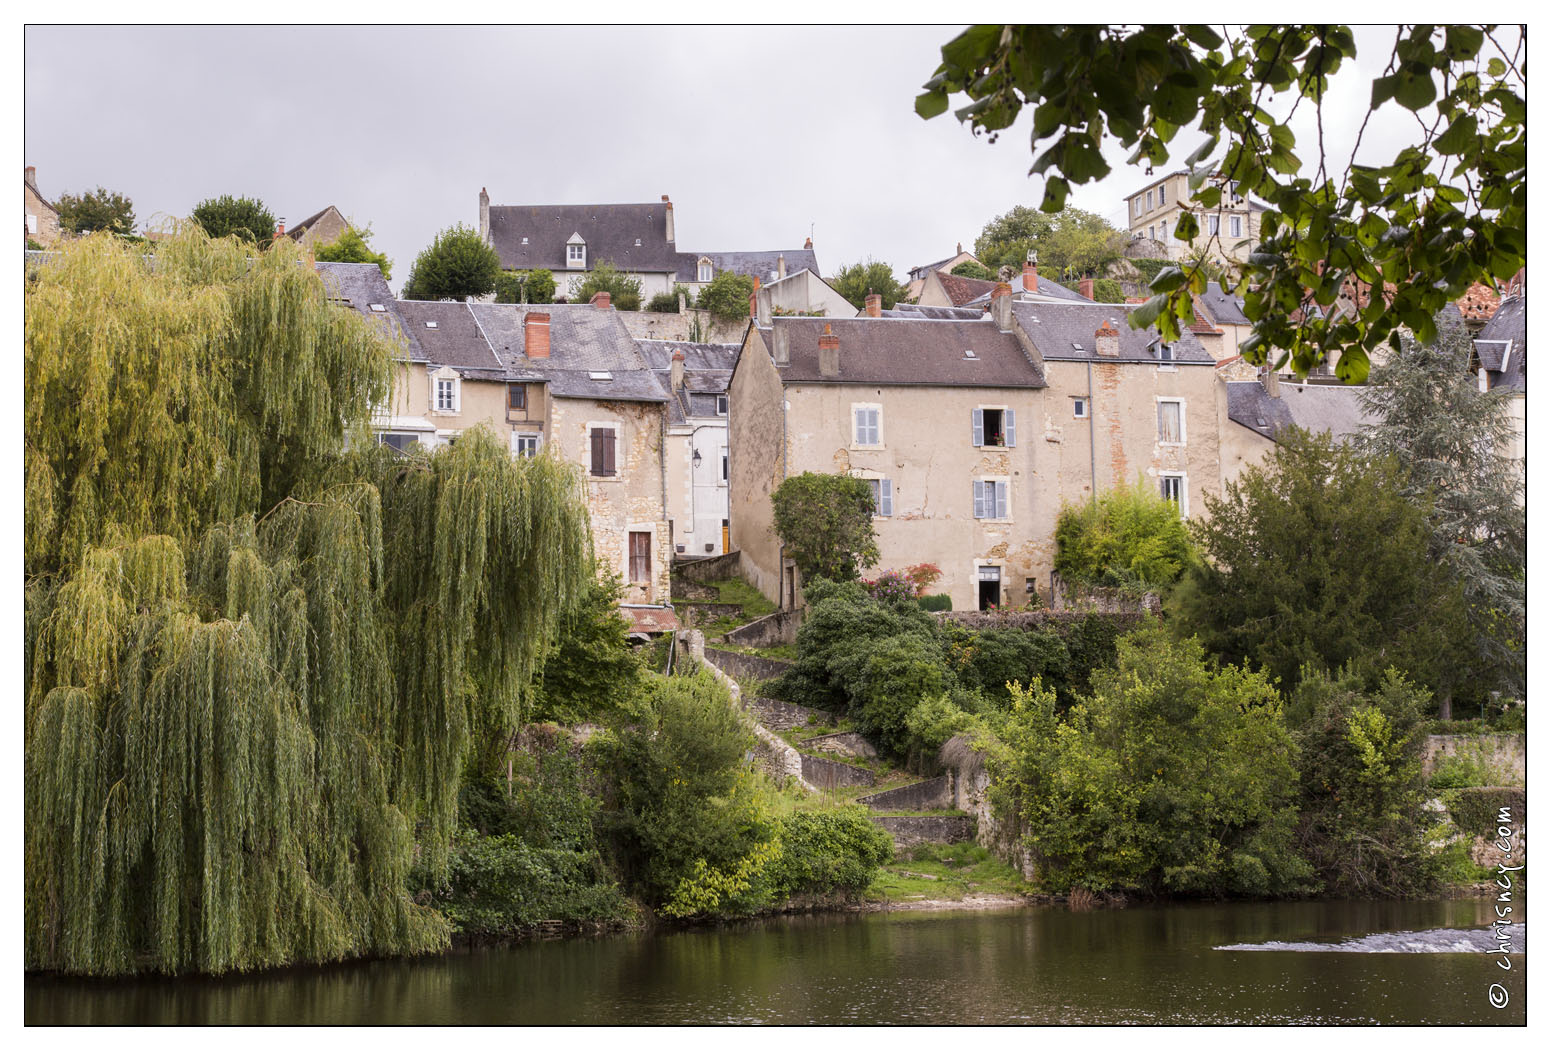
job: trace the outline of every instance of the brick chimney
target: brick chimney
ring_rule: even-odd
[[[525,343],[526,356],[531,359],[548,359],[550,355],[550,317],[549,313],[527,312],[524,321]]]
[[[1009,284],[1005,282],[998,282],[991,292],[991,313],[999,331],[1010,332],[1013,326],[1012,315],[1012,292]]]
[[[840,344],[839,337],[832,333],[832,325],[826,322],[822,333],[818,338],[819,362],[821,376],[828,378],[838,377],[839,372],[839,352]]]
[[[663,194],[661,198],[664,205],[665,218],[666,240],[669,244],[675,243],[675,228],[673,207],[668,194]]]
[[[684,363],[686,357],[682,349],[675,349],[671,358],[670,374],[672,389],[676,391],[682,390],[684,385]]]
[[[1098,356],[1116,358],[1120,356],[1120,334],[1106,319],[1101,326],[1095,333],[1095,352]]]
[[[37,192],[36,166],[26,166],[24,172],[25,183]]]
[[[486,190],[483,186],[479,195],[479,213],[480,233],[483,240],[488,244],[491,240],[489,208],[490,210],[490,199]]]
[[[273,239],[277,241],[286,236],[285,223],[284,216],[278,220],[276,229]]]
[[[790,361],[790,330],[788,326],[783,324],[774,324],[773,329],[773,338],[772,357],[775,364],[779,366],[789,365]]]
[[[881,295],[870,292],[865,298],[865,311],[867,316],[875,318],[881,317],[882,305],[882,299]]]
[[[811,237],[805,239],[804,249],[812,250],[813,244]]]
[[[1094,300],[1094,282],[1092,278],[1085,277],[1079,280],[1079,291],[1081,295],[1090,300]]]
[[[1038,289],[1037,254],[1034,249],[1030,249],[1027,255],[1022,274],[1023,289],[1025,293],[1035,293]]]
[[[595,309],[602,310],[610,309],[611,299],[611,294],[607,291],[598,291],[591,297],[590,302]]]
[[[753,290],[749,296],[749,317],[757,320],[758,316],[758,295],[761,285],[760,280],[758,276],[753,276]]]

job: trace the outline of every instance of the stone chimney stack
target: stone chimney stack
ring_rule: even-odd
[[[759,327],[769,327],[772,321],[773,307],[771,294],[768,287],[761,287],[756,290],[754,297],[756,308],[756,322]]]
[[[1038,292],[1037,252],[1031,248],[1027,254],[1022,275],[1024,293],[1034,293]]]
[[[875,318],[881,317],[882,305],[882,299],[881,295],[869,292],[865,299],[865,312],[867,316]]]
[[[482,187],[479,196],[479,213],[480,233],[482,238],[487,244],[491,242],[490,219],[489,211],[490,207],[490,199],[485,187]]]
[[[661,198],[664,205],[666,236],[666,241],[670,244],[675,243],[675,230],[673,206],[668,195],[664,193]]]
[[[773,338],[772,357],[775,364],[779,366],[789,365],[790,361],[790,352],[789,348],[790,334],[789,326],[784,325],[773,325]]]
[[[784,258],[784,254],[778,255],[777,266],[777,280],[783,279],[787,276]]]
[[[602,310],[610,309],[611,301],[611,294],[606,290],[597,292],[590,298],[590,303],[595,309]]]
[[[1095,333],[1095,353],[1102,357],[1118,358],[1120,354],[1120,334],[1106,319],[1101,326]]]
[[[761,284],[760,280],[758,276],[753,276],[754,291],[750,293],[749,300],[749,318],[758,320],[758,301]]]
[[[1279,381],[1279,376],[1268,354],[1268,359],[1261,372],[1261,381],[1264,389],[1268,396],[1274,398],[1280,398]]]
[[[550,317],[549,313],[528,312],[524,318],[525,348],[526,356],[530,359],[548,359],[550,355]]]
[[[675,349],[671,358],[670,375],[672,388],[675,392],[682,390],[684,385],[684,369],[685,355],[682,349]]]
[[[26,185],[30,186],[35,192],[37,191],[36,166],[25,166],[24,177]]]
[[[1011,332],[1013,327],[1012,310],[1012,292],[1009,284],[1005,282],[998,282],[991,293],[991,313],[999,331],[1004,332]]]
[[[956,243],[956,250],[955,255],[963,254],[963,247],[961,242]]]
[[[826,321],[823,332],[818,338],[819,362],[821,376],[828,378],[838,377],[840,369],[839,355],[840,347],[839,337],[832,333],[832,325]]]
[[[805,239],[804,249],[811,250],[813,247],[813,243],[811,237]]]
[[[1094,282],[1092,278],[1085,277],[1079,280],[1079,293],[1089,300],[1094,300]]]

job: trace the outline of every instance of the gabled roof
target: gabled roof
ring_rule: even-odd
[[[971,278],[935,271],[936,277],[953,307],[959,307],[983,295],[988,296],[995,286],[997,282]],[[932,273],[925,280],[932,281]]]
[[[783,259],[786,276],[790,276],[806,268],[816,274],[820,273],[814,252],[810,247],[778,251],[738,252],[680,252],[677,279],[682,282],[698,282],[698,263],[701,258],[709,259],[713,268],[713,276],[727,270],[739,275],[759,278],[762,284],[768,284],[779,270]]]
[[[1475,348],[1483,366],[1487,368],[1489,389],[1526,390],[1527,345],[1524,294],[1513,294],[1502,299],[1492,317],[1475,337]]]
[[[665,402],[666,394],[649,369],[615,310],[601,310],[589,304],[559,304],[547,305],[475,303],[470,307],[489,343],[512,375],[541,377],[552,396],[616,400]],[[550,318],[550,358],[528,358],[525,349],[525,318],[529,312],[546,313]]]
[[[1329,433],[1338,438],[1346,438],[1357,433],[1376,419],[1362,410],[1361,388],[1343,385],[1279,383],[1280,397],[1271,397],[1259,380],[1225,382],[1229,419],[1273,440],[1286,427],[1297,426],[1313,433]]]
[[[294,240],[300,240],[310,228],[332,210],[336,212],[348,228],[348,220],[331,204],[318,212],[287,229],[286,235]]]
[[[578,233],[587,246],[586,261],[589,270],[604,260],[628,272],[678,272],[679,252],[667,236],[666,201],[643,204],[496,206],[489,207],[490,238],[504,269],[550,269],[558,274],[567,270],[566,243]]]
[[[399,300],[396,306],[408,329],[413,332],[424,352],[426,360],[432,365],[453,367],[468,378],[498,380],[506,380],[506,367],[491,347],[467,302]]]
[[[943,321],[863,317],[844,319],[774,317],[773,327],[758,330],[768,350],[773,346],[775,329],[786,329],[790,364],[776,366],[784,384],[858,384],[903,386],[1004,387],[1046,387],[1044,375],[1024,351],[1013,334],[1000,332],[988,317],[970,321]],[[839,341],[839,371],[836,377],[824,377],[820,369],[818,341],[827,328]]]
[[[405,320],[398,308],[399,304],[376,263],[314,262],[315,268],[322,278],[331,298],[341,305],[347,306],[373,321],[387,336],[401,347],[407,360],[419,362],[428,360],[415,331]],[[372,310],[374,304],[384,309]]]
[[[1032,291],[1025,290],[1023,282],[1022,272],[1014,275],[1009,287],[1015,296],[1025,295],[1057,300],[1080,303],[1090,303],[1094,302],[1079,292],[1065,287],[1055,280],[1042,277],[1038,278]],[[991,287],[967,302],[955,306],[969,306],[989,304],[991,292],[994,288],[995,282],[990,282]]]
[[[1130,308],[1125,304],[1094,303],[1084,300],[1076,304],[1015,301],[1012,305],[1014,319],[1044,357],[1050,360],[1105,361],[1159,364],[1156,344],[1160,336],[1155,328],[1131,329],[1127,316]],[[1193,333],[1187,331],[1173,346],[1172,364],[1215,365],[1216,361]],[[1095,333],[1106,321],[1119,333],[1120,351],[1119,357],[1100,357],[1095,352]]]
[[[1218,325],[1250,325],[1251,323],[1243,313],[1242,309],[1243,303],[1241,299],[1227,292],[1219,281],[1209,281],[1204,292],[1199,297],[1200,302],[1211,321]]]

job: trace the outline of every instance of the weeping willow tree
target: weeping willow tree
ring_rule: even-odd
[[[481,735],[504,735],[522,721],[525,690],[560,617],[576,604],[591,553],[576,475],[552,456],[515,462],[491,434],[474,432],[452,449],[401,459],[363,439],[370,409],[387,394],[392,350],[362,317],[333,305],[302,250],[285,240],[253,259],[250,247],[189,231],[160,248],[153,265],[105,236],[73,243],[30,278],[26,298],[26,725],[25,942],[28,967],[94,974],[239,970],[360,955],[422,952],[446,944],[447,923],[406,896],[405,878],[418,850],[434,870],[444,867],[463,760]]]

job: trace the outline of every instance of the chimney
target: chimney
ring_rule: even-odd
[[[1079,291],[1081,295],[1090,300],[1094,300],[1094,282],[1092,278],[1084,277],[1079,282]]]
[[[998,282],[991,293],[991,313],[999,331],[1009,332],[1013,329],[1012,314],[1012,295],[1010,285],[1005,282]]]
[[[278,241],[286,235],[284,216],[278,220],[276,230],[274,234],[274,240]]]
[[[684,369],[685,355],[682,349],[675,349],[671,358],[670,374],[672,388],[675,392],[682,390],[684,385]]]
[[[670,200],[669,195],[663,194],[661,199],[664,204],[665,219],[666,241],[670,244],[675,243],[675,230],[673,206]]]
[[[839,372],[839,337],[833,334],[831,324],[826,322],[823,333],[818,337],[819,363],[821,376],[828,378],[838,377]]]
[[[1101,326],[1095,333],[1095,352],[1098,356],[1114,358],[1118,358],[1120,354],[1120,334],[1106,319]]]
[[[870,293],[865,298],[865,311],[867,316],[875,318],[881,317],[882,303],[882,298],[880,294]]]
[[[524,317],[525,348],[526,356],[530,359],[548,359],[550,355],[550,317],[549,313],[529,312]]]
[[[963,254],[963,250],[962,243],[956,243],[956,250],[955,255]]]
[[[757,320],[758,316],[758,309],[757,302],[761,285],[759,277],[757,275],[752,278],[754,291],[750,293],[749,300],[749,317]]]
[[[1270,398],[1280,398],[1279,383],[1279,376],[1268,354],[1268,359],[1261,372],[1261,382],[1266,393]]]
[[[784,254],[778,255],[777,266],[777,279],[783,279],[787,276],[784,258]]]
[[[805,239],[804,249],[809,250],[813,249],[813,243],[811,237]]]
[[[1027,254],[1022,276],[1024,293],[1036,293],[1038,289],[1037,252],[1031,248]]]
[[[790,364],[789,339],[791,330],[785,325],[775,325],[773,329],[773,342],[772,355],[774,363],[779,366]]]
[[[590,302],[595,309],[602,310],[610,309],[611,295],[608,291],[598,291],[591,297]]]
[[[30,186],[35,191],[37,191],[36,166],[26,166],[24,176],[26,185]]]
[[[489,213],[490,201],[486,188],[482,187],[479,196],[479,213],[480,233],[482,238],[487,244],[491,242],[490,221]]]
[[[771,294],[769,288],[759,288],[754,295],[756,306],[756,322],[759,327],[770,327],[773,311]]]

